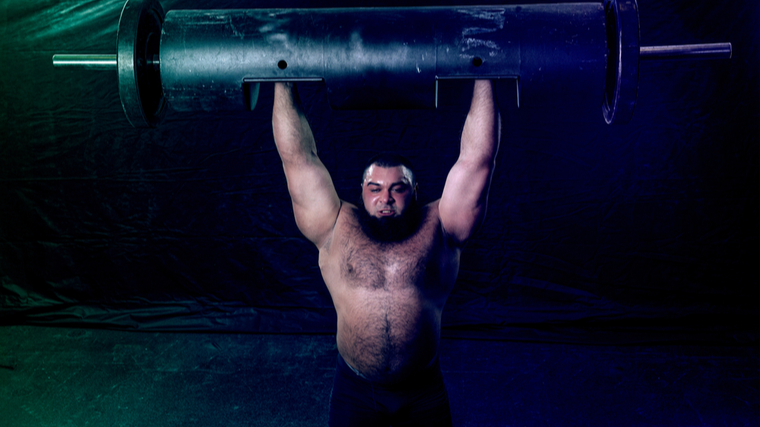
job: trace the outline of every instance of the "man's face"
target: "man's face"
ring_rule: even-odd
[[[364,206],[370,216],[377,218],[399,218],[411,204],[416,196],[416,188],[413,188],[409,177],[405,175],[403,166],[387,167],[372,165],[367,172],[365,179],[362,185],[362,198]]]

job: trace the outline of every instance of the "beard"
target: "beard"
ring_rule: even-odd
[[[421,210],[419,204],[415,198],[411,202],[407,207],[402,214],[396,217],[384,217],[380,218],[370,215],[361,200],[358,217],[359,224],[366,235],[375,240],[381,242],[399,242],[407,238],[416,232],[420,225],[421,221]]]

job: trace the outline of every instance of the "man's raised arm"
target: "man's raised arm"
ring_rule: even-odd
[[[297,225],[305,237],[321,248],[332,231],[340,209],[340,201],[328,171],[318,157],[314,136],[300,106],[297,91],[290,83],[276,83],[272,122],[275,143],[282,160]]]
[[[501,129],[501,121],[491,82],[487,80],[476,80],[474,84],[472,102],[463,130],[461,140],[460,156],[448,175],[439,205],[440,218],[446,234],[458,244],[464,244],[482,222],[485,216],[489,188],[499,144]]]

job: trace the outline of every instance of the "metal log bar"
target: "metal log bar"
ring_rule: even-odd
[[[580,3],[572,5],[552,4],[531,5],[392,8],[202,10],[177,10],[167,12],[161,33],[161,83],[167,100],[176,111],[189,111],[249,108],[255,100],[242,97],[241,82],[252,83],[272,81],[325,81],[331,107],[336,109],[393,108],[436,108],[436,81],[444,79],[519,78],[525,104],[545,105],[562,101],[561,93],[579,103],[596,104],[604,91],[606,37],[603,5],[595,3]]]
[[[641,46],[640,51],[640,60],[648,60],[689,59],[696,60],[719,59],[730,59],[732,55],[732,43],[710,43],[705,44],[668,45],[658,46]],[[63,67],[102,70],[115,70],[117,66],[117,54],[55,54],[52,59],[54,67]],[[278,81],[288,81],[287,79],[267,78],[245,80],[253,82]],[[158,55],[148,64],[157,66],[159,62]],[[321,79],[293,79],[293,81],[320,81]],[[457,78],[457,77],[438,76],[438,79]]]
[[[154,127],[160,122],[168,102],[177,111],[217,110],[255,107],[261,81],[325,81],[330,105],[335,109],[392,108],[435,108],[438,103],[438,81],[454,79],[517,79],[520,105],[542,108],[557,105],[564,110],[571,101],[577,111],[593,110],[603,97],[603,115],[608,124],[630,121],[636,99],[640,60],[695,59],[726,59],[732,56],[731,43],[660,46],[640,46],[637,0],[605,0],[601,2],[491,6],[317,9],[187,10],[164,12],[158,0],[126,0],[119,22],[116,54],[54,54],[53,66],[117,71],[121,103],[130,122],[137,127]]]

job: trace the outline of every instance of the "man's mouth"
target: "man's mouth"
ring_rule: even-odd
[[[384,210],[379,210],[378,212],[380,216],[390,216],[395,214],[395,212],[394,210],[386,209],[382,209]]]

